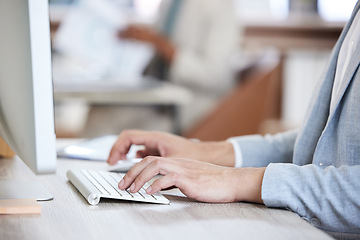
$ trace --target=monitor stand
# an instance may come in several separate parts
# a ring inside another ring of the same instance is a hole
[[[52,200],[53,198],[52,194],[40,183],[38,182],[28,182],[6,181],[0,181],[0,199],[35,199],[38,201],[43,201]]]

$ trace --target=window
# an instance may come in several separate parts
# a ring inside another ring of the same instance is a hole
[[[318,0],[318,9],[320,16],[326,20],[331,21],[347,21],[350,16],[355,5],[357,1],[358,0],[340,0],[342,1],[336,0]]]

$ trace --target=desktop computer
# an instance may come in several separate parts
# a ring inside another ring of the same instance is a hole
[[[14,151],[21,160],[36,174],[53,173],[56,168],[56,139],[54,125],[54,115],[53,92],[51,65],[51,50],[48,0],[0,0],[0,30],[1,34],[0,43],[0,136]],[[18,184],[12,181],[0,181],[0,198],[16,198],[29,197],[44,200],[53,198],[47,192],[38,185],[23,183]],[[23,190],[24,195],[20,195]]]
[[[56,141],[54,121],[53,89],[51,67],[51,52],[49,18],[48,0],[0,0],[0,30],[1,34],[0,43],[0,136],[28,166],[34,173],[54,173],[56,166]],[[68,179],[91,204],[98,204],[101,198],[168,204],[169,200],[160,194],[147,195],[144,188],[136,194],[121,190],[116,186],[124,175],[107,172],[70,169],[67,173]],[[41,185],[31,182],[17,182],[10,178],[10,181],[0,181],[0,199],[30,198],[40,200],[49,200],[54,197]]]

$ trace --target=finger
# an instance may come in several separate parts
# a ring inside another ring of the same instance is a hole
[[[121,38],[130,39],[136,39],[138,34],[136,32],[132,31],[131,31],[126,30],[126,31],[121,32],[117,35]]]
[[[123,138],[128,139],[130,140],[132,144],[139,145],[144,145],[146,149],[156,149],[158,145],[159,137],[157,132],[148,131],[136,130],[126,130],[121,133],[121,134],[119,138]]]
[[[138,150],[136,153],[137,158],[144,158],[148,156],[160,156],[159,153],[160,152],[156,149],[152,149],[148,148],[146,149]]]
[[[179,177],[178,177],[179,175],[175,173],[170,173],[154,181],[146,190],[147,194],[151,195],[163,189],[169,188],[177,185]]]
[[[117,37],[125,39],[129,38],[129,34],[128,33],[123,31],[120,31],[117,33]]]
[[[129,186],[131,191],[132,189],[132,187],[135,186],[134,182],[135,180],[146,167],[153,162],[156,158],[157,157],[147,157],[140,161],[140,162],[135,164],[125,175],[121,181],[119,182],[118,187],[123,190],[129,188]],[[139,188],[140,189],[141,185]]]
[[[144,158],[150,155],[148,151],[144,150],[140,150],[136,152],[136,157],[139,158]]]
[[[121,159],[126,159],[126,154],[127,154],[129,150],[131,145],[134,144],[149,146],[154,148],[154,145],[156,148],[156,143],[153,139],[155,138],[151,132],[147,132],[139,130],[124,130],[119,136],[117,140],[113,146],[110,152],[107,162],[112,165],[114,164]]]
[[[125,159],[126,159],[126,155],[128,152],[131,146],[131,141],[130,141],[127,139],[118,139],[115,143],[110,151],[107,161],[108,164],[113,165],[120,160]]]
[[[150,157],[149,163],[139,174],[131,185],[130,188],[130,192],[136,192],[140,190],[143,185],[155,176],[159,174],[159,173],[165,175],[166,175],[168,171],[164,170],[169,168],[169,163],[168,159],[161,158],[157,157]]]

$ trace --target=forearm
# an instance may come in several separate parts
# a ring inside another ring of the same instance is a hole
[[[360,231],[360,222],[359,218],[360,212],[360,206],[358,198],[358,194],[360,191],[359,183],[360,179],[360,166],[341,166],[337,168],[333,166],[322,168],[313,164],[303,166],[299,166],[292,164],[270,164],[267,168],[263,181],[262,197],[266,206],[290,209],[295,212],[315,226],[330,231],[354,233]]]
[[[172,64],[174,57],[175,59],[176,52],[176,48],[171,41],[166,38],[166,37],[159,35],[157,35],[156,38],[155,42],[154,40],[154,45],[158,54],[162,56],[168,64]]]
[[[130,25],[127,29],[120,31],[118,34],[119,37],[125,39],[131,39],[148,43],[154,46],[158,54],[162,56],[170,65],[175,57],[176,49],[174,45],[167,37],[160,34],[150,29],[150,28],[139,25]]]
[[[195,155],[193,156],[188,156],[194,159],[202,161],[211,163],[217,165],[229,167],[234,167],[235,161],[235,157],[234,150],[232,144],[226,141],[222,141],[218,142],[203,142],[197,143],[196,149],[197,148],[198,148]]]
[[[234,147],[238,147],[240,149],[242,158],[241,164],[236,167],[266,167],[269,163],[273,163],[280,162],[278,163],[292,162],[293,150],[297,134],[297,130],[292,130],[274,135],[267,135],[263,136],[259,135],[251,135],[231,138],[227,140],[230,141],[234,144]]]

